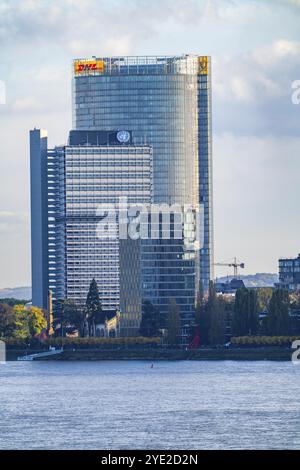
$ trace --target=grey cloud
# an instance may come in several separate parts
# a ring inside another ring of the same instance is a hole
[[[239,15],[241,11],[256,11],[258,2],[248,0],[242,3],[230,0],[116,0],[112,1],[99,0],[0,0],[0,40],[3,45],[9,46],[16,41],[23,40],[30,43],[34,41],[48,41],[73,52],[76,48],[80,51],[92,46],[105,49],[107,40],[122,38],[134,49],[136,39],[150,37],[170,22],[174,22],[180,25],[200,24],[202,19],[227,19],[235,15]]]
[[[9,45],[11,41],[23,38],[29,41],[36,40],[49,40],[59,43],[64,39],[68,40],[71,36],[79,39],[87,32],[91,41],[94,37],[105,40],[105,34],[115,32],[121,35],[128,34],[130,24],[130,35],[148,34],[158,28],[158,20],[162,22],[167,21],[171,18],[184,22],[194,22],[202,13],[207,2],[192,0],[159,0],[154,1],[138,0],[125,2],[119,1],[108,2],[104,0],[81,0],[76,1],[46,0],[39,1],[31,0],[1,0],[0,5],[1,18],[0,23],[0,36],[2,44]]]

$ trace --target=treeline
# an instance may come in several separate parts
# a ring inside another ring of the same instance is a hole
[[[196,304],[194,321],[189,332],[183,332],[180,308],[174,299],[170,299],[167,314],[163,318],[157,308],[148,300],[143,300],[141,325],[137,335],[146,338],[162,338],[163,342],[171,347],[192,343],[197,338],[192,347],[223,345],[233,337],[237,338],[272,337],[282,337],[295,336],[300,334],[300,293],[290,293],[283,289],[262,288],[258,289],[248,289],[244,287],[236,292],[235,299],[216,294],[214,283],[210,282],[208,295],[204,295],[200,285]],[[53,336],[65,337],[67,333],[73,334],[77,333],[80,338],[96,338],[96,325],[105,323],[105,313],[102,309],[96,282],[92,280],[88,294],[85,307],[80,309],[73,303],[67,300],[62,302],[60,312],[53,325],[47,325],[46,314],[40,309],[36,307],[27,308],[22,304],[11,301],[11,305],[0,303],[0,338],[8,338],[25,341],[31,338],[36,338],[52,326]]]
[[[204,297],[200,289],[196,307],[195,323],[200,335],[200,343],[203,345],[219,345],[224,344],[225,340],[231,337],[243,337],[247,336],[251,337],[259,335],[278,337],[285,337],[289,335],[300,333],[300,322],[295,324],[295,320],[291,314],[294,310],[300,309],[300,299],[298,294],[290,295],[287,290],[279,288],[274,289],[272,288],[250,289],[244,288],[237,290],[235,299],[231,300],[223,296],[218,296],[215,291],[214,284],[210,283],[208,298]]]
[[[31,301],[22,299],[24,300],[8,297],[10,298],[1,298],[0,301],[1,304],[5,304],[10,306],[13,307],[16,305],[24,305],[30,302]]]
[[[279,288],[272,290],[264,291],[260,294],[259,290],[253,290],[244,288],[237,291],[235,299],[232,321],[232,336],[251,336],[259,334],[269,336],[286,336],[290,334],[292,329],[292,323],[290,314],[291,304],[289,292],[285,289]],[[264,314],[260,321],[259,312]],[[263,312],[260,307],[263,302],[264,306]]]

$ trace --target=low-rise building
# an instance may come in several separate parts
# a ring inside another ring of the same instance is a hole
[[[244,284],[243,280],[237,279],[231,279],[230,281],[225,283],[223,282],[216,282],[215,285],[216,292],[219,294],[226,294],[235,295],[235,294],[238,289],[245,288],[245,284]]]

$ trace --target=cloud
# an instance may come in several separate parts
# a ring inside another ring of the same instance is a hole
[[[234,99],[251,102],[255,100],[260,103],[276,96],[286,97],[290,92],[290,87],[291,81],[296,78],[300,67],[300,42],[279,39],[272,44],[236,56],[218,57],[214,57],[214,77],[216,89],[216,93],[223,98],[227,97],[230,100]]]
[[[231,79],[231,91],[233,95],[234,96],[239,100],[248,102],[253,100],[254,96],[253,91],[250,84],[244,77],[238,76],[233,76]]]
[[[265,2],[252,1],[248,0],[241,2],[230,0],[117,0],[110,1],[102,0],[10,0],[0,0],[0,42],[6,46],[11,46],[21,40],[25,40],[29,47],[34,41],[39,41],[39,46],[46,43],[56,46],[72,53],[85,54],[98,52],[100,48],[110,55],[105,43],[109,46],[112,39],[114,44],[119,38],[126,39],[127,48],[121,47],[117,44],[116,50],[134,51],[139,41],[143,39],[151,38],[154,34],[159,33],[172,22],[179,26],[200,25],[203,20],[225,22],[238,20],[242,21],[252,19],[263,10]]]
[[[23,111],[28,112],[37,110],[39,108],[38,104],[34,98],[30,97],[24,97],[24,98],[16,100],[12,105],[12,109],[16,111]]]
[[[230,131],[240,135],[282,135],[299,135],[299,117],[300,107],[292,103],[292,84],[295,80],[300,79],[300,42],[288,40],[278,39],[272,43],[237,55],[213,56],[213,85],[214,129],[218,132]]]
[[[262,67],[267,68],[279,65],[282,67],[283,65],[282,61],[286,61],[293,62],[299,57],[300,53],[300,42],[291,41],[286,39],[279,39],[270,46],[263,47],[256,50],[252,53],[254,61]]]
[[[40,1],[6,0],[1,0],[0,5],[1,18],[0,23],[0,37],[2,44],[8,45],[23,38],[30,42],[37,40],[54,42],[73,52],[75,45],[79,44],[78,52],[97,45],[97,48],[110,37],[128,36],[134,45],[134,38],[149,35],[159,28],[161,23],[173,18],[184,23],[195,22],[202,13],[203,3],[195,0],[164,0],[149,2],[145,0],[126,1],[84,0],[73,1],[49,0]]]

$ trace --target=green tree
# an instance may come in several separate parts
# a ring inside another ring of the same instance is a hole
[[[259,324],[257,295],[255,290],[251,290],[244,287],[237,290],[235,300],[232,322],[232,331],[234,336],[240,336],[253,335],[257,334]]]
[[[210,317],[211,317],[210,323],[209,336],[209,343],[212,345],[220,345],[224,344],[225,340],[225,309],[226,303],[222,298],[216,297],[211,309]]]
[[[1,303],[0,306],[0,337],[4,338],[8,338],[13,336],[13,333],[15,329],[15,314],[13,308],[5,303]]]
[[[85,336],[84,335],[85,317],[84,311],[77,306],[76,303],[71,300],[65,300],[63,304],[63,309],[62,318],[64,328],[72,327],[78,331],[81,337]]]
[[[249,290],[248,297],[249,295],[248,304],[248,316],[249,334],[252,335],[256,335],[258,332],[259,324],[258,305],[257,292],[254,290]]]
[[[273,293],[269,305],[267,320],[267,331],[268,335],[273,336],[283,336],[288,334],[289,330],[289,294],[286,289],[278,288]]]
[[[196,328],[199,328],[200,326],[202,313],[204,302],[204,297],[203,284],[201,280],[199,283],[199,288],[197,294],[195,309],[195,324]]]
[[[86,305],[86,317],[89,327],[89,336],[95,336],[96,324],[104,323],[105,319],[103,313],[99,295],[98,287],[94,278],[90,284],[89,291],[87,296]]]
[[[248,328],[246,316],[246,309],[247,297],[248,293],[247,289],[243,287],[243,288],[237,290],[235,297],[235,301],[232,322],[232,332],[234,336],[244,336],[248,334]]]
[[[21,339],[25,339],[30,337],[34,337],[42,332],[42,330],[47,328],[47,323],[44,312],[40,308],[33,306],[27,309],[22,305],[15,305],[13,309],[15,314],[15,326],[14,337]]]
[[[35,336],[40,334],[42,330],[47,328],[47,322],[45,314],[40,308],[32,306],[28,310],[27,315],[29,330],[30,336],[34,337]],[[26,316],[26,311],[25,314]]]
[[[268,309],[270,300],[272,296],[273,290],[273,288],[271,287],[265,287],[257,289],[257,296],[258,308],[260,312],[267,311]]]
[[[159,336],[159,329],[160,325],[159,316],[159,312],[157,308],[148,300],[144,300],[142,307],[142,318],[140,328],[140,335],[146,337],[154,337]]]
[[[203,297],[201,302],[197,298],[196,311],[196,320],[198,323],[199,328],[200,342],[202,345],[206,345],[210,343],[209,334],[211,323],[211,313],[216,300],[216,293],[214,284],[211,280],[209,284],[209,289],[208,298],[205,303]]]
[[[168,344],[172,346],[176,346],[180,343],[181,322],[180,309],[175,299],[171,299],[169,303],[168,309],[167,320],[167,334]]]
[[[28,315],[28,311],[25,311],[24,306],[22,305],[15,305],[13,309],[14,310],[15,318],[15,327],[13,333],[13,337],[17,339],[27,339],[30,337],[29,320]]]

